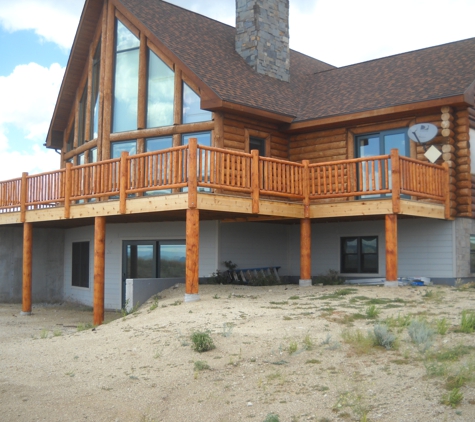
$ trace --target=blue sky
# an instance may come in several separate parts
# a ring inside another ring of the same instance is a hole
[[[20,176],[24,170],[31,174],[59,168],[59,155],[43,147],[64,71],[83,5],[85,0],[0,0],[0,181]],[[475,0],[401,0],[397,1],[363,0],[290,0],[290,42],[292,48],[334,65],[341,66],[445,43],[475,36],[473,21],[475,14]],[[170,0],[170,2],[229,24],[233,25],[235,0]]]

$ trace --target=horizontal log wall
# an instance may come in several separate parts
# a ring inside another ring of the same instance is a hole
[[[473,202],[471,190],[472,186],[471,166],[470,147],[470,136],[469,131],[470,125],[469,112],[466,108],[453,111],[454,121],[454,148],[456,168],[456,193],[457,215],[461,217],[473,217],[472,206]]]
[[[310,161],[311,164],[338,160],[342,160],[354,157],[348,157],[348,150],[346,130],[344,127],[339,129],[335,129],[296,135],[291,137],[290,143],[289,156],[289,160],[299,162],[305,159]]]
[[[227,114],[224,116],[223,143],[224,148],[244,152],[250,152],[246,150],[246,130],[262,132],[258,137],[267,138],[270,134],[270,157],[281,159],[289,159],[289,142],[287,137],[279,131],[277,125],[272,123],[260,120],[256,120],[236,115]]]

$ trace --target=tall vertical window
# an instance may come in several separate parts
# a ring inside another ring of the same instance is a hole
[[[97,162],[97,147],[95,147],[89,150],[88,161],[89,163],[93,163]]]
[[[73,120],[69,134],[67,142],[66,149],[67,152],[71,151],[74,147],[74,135],[75,127],[75,123]]]
[[[86,121],[87,99],[87,81],[86,81],[79,105],[78,138],[78,146],[83,145],[86,140]]]
[[[475,235],[470,235],[470,271],[471,273],[475,273]]]
[[[140,40],[118,20],[116,22],[116,44],[114,94],[112,132],[119,132],[137,129],[137,116],[138,84],[139,52]]]
[[[72,245],[72,286],[87,288],[89,288],[89,242],[74,242]]]
[[[92,79],[92,87],[91,110],[90,137],[90,139],[96,139],[98,136],[99,105],[100,79],[100,64],[101,42],[99,42],[96,48],[93,60]]]
[[[260,156],[266,156],[266,140],[262,138],[254,137],[251,136],[249,139],[249,151],[256,150],[258,150]]]
[[[183,83],[183,123],[190,123],[206,121],[210,121],[212,118],[211,112],[204,110],[200,109],[200,97],[185,83]]]
[[[147,120],[147,127],[156,127],[173,125],[174,93],[174,73],[156,54],[149,50],[148,75]]]
[[[341,238],[341,273],[378,273],[378,236],[366,236],[364,237],[347,237]]]

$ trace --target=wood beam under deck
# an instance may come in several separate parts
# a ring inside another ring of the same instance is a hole
[[[385,216],[385,228],[386,272],[386,277],[385,286],[396,287],[398,286],[398,249],[397,226],[397,214],[390,214]]]
[[[312,282],[311,277],[311,220],[308,218],[304,218],[300,220],[300,275],[299,286],[311,286]]]

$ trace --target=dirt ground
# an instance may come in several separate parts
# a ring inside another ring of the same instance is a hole
[[[21,305],[0,304],[0,421],[110,421],[114,422],[189,421],[417,421],[475,421],[475,334],[459,332],[462,311],[475,309],[475,289],[430,286],[419,287],[317,286],[302,288],[296,285],[263,287],[205,285],[200,288],[201,301],[183,304],[184,290],[180,287],[162,292],[158,300],[150,300],[134,313],[124,317],[119,313],[107,313],[105,325],[78,331],[92,321],[92,310],[67,305],[34,305],[32,316],[20,316]],[[407,325],[410,320],[423,320],[442,333],[446,323],[446,334],[434,334],[432,343],[417,346],[410,338]],[[392,349],[369,346],[365,340],[378,322],[386,322],[398,339]],[[217,347],[204,353],[193,351],[190,336],[195,331],[208,332]],[[455,407],[442,403],[453,389],[453,380],[459,380],[461,400]],[[370,319],[372,310],[380,315]]]

